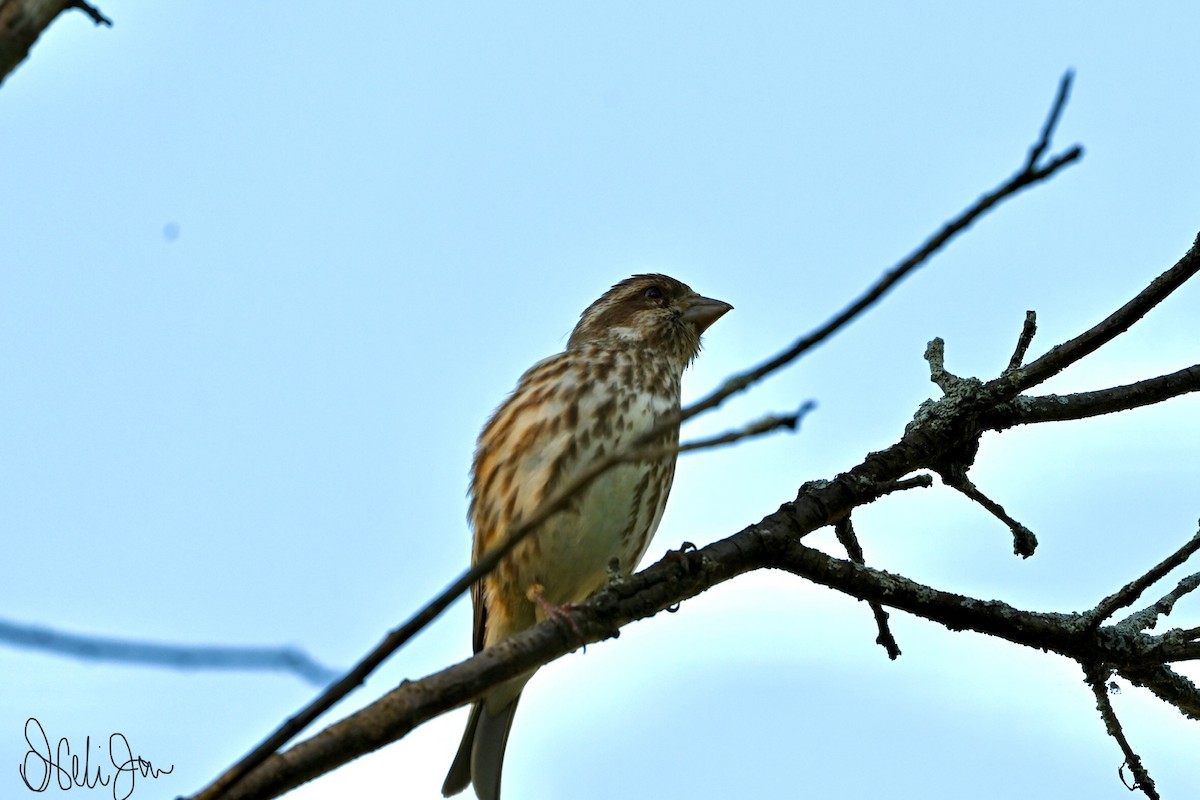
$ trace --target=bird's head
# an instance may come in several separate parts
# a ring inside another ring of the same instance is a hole
[[[700,335],[715,321],[733,307],[727,303],[699,295],[684,283],[662,274],[639,274],[631,277],[615,285],[584,311],[568,342],[568,349],[578,348],[591,343],[610,343],[622,347],[647,346],[667,357],[678,357],[684,367],[700,352]]]

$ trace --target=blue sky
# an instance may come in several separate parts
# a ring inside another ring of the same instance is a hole
[[[736,308],[712,328],[684,389],[693,398],[821,322],[965,205],[1020,166],[1067,68],[1077,81],[1055,144],[1086,146],[1083,163],[984,219],[860,323],[760,388],[688,427],[692,438],[816,399],[802,433],[684,459],[650,559],[685,540],[708,543],[774,511],[805,480],[830,477],[897,439],[920,402],[936,393],[921,355],[929,338],[945,338],[948,370],[990,378],[1006,365],[1027,308],[1040,314],[1033,355],[1093,325],[1180,257],[1200,229],[1200,64],[1193,56],[1200,11],[1191,4],[798,4],[409,4],[200,6],[104,1],[113,29],[97,29],[79,12],[59,19],[0,90],[3,203],[0,260],[0,616],[97,635],[187,643],[301,646],[324,663],[345,668],[466,566],[465,478],[477,429],[529,364],[561,348],[580,311],[612,283],[637,271],[663,271]],[[1123,798],[1117,745],[1105,735],[1078,667],[1058,658],[893,614],[902,659],[887,662],[866,606],[779,574],[748,576],[543,670],[524,695],[505,764],[505,798],[816,796]],[[1006,529],[944,487],[888,498],[855,517],[870,563],[943,588],[1042,610],[1084,610],[1190,538],[1200,516],[1200,400],[1192,397],[1129,414],[985,437],[974,481],[1040,537],[1033,559],[1014,559]],[[134,798],[193,793],[314,695],[314,688],[289,675],[176,672],[86,663],[0,646],[0,796],[30,795],[16,774],[27,717],[75,743],[121,731],[143,756],[175,768]],[[1188,286],[1104,352],[1055,379],[1045,391],[1093,390],[1197,363],[1200,287]],[[466,716],[460,711],[294,795],[436,798]],[[1127,685],[1115,704],[1165,798],[1190,797],[1200,785],[1200,727]],[[462,601],[329,718],[470,653],[470,612]],[[1195,625],[1195,598],[1175,612]]]

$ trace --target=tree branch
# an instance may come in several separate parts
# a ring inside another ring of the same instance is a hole
[[[1016,371],[1008,378],[1016,391],[1022,391],[1042,383],[1091,353],[1128,329],[1200,270],[1200,236],[1196,237],[1192,246],[1176,265],[1164,272],[1140,293],[1100,323],[1071,340],[1057,346],[1024,368]]]
[[[1186,717],[1200,721],[1200,688],[1164,664],[1155,666],[1118,668],[1118,674],[1135,684],[1147,689],[1168,704],[1176,708]]]
[[[1073,79],[1073,73],[1069,71],[1061,78],[1056,99],[1043,125],[1041,134],[1020,170],[952,219],[908,256],[885,273],[859,297],[826,322],[773,357],[750,369],[726,379],[720,387],[685,409],[681,416],[683,420],[717,407],[731,396],[746,390],[755,383],[794,361],[829,338],[874,305],[902,280],[925,263],[951,241],[994,207],[1024,190],[1047,180],[1066,166],[1082,158],[1083,148],[1077,144],[1040,166],[1036,163],[1044,153],[1057,126]]]
[[[98,25],[112,26],[112,22],[94,7],[81,0],[0,0],[0,84],[27,56],[33,45],[44,30],[63,12],[72,9],[78,9],[84,12]]]
[[[1200,549],[1200,531],[1191,540],[1157,565],[1116,593],[1102,600],[1089,615],[1088,624],[1096,628],[1104,620],[1109,618],[1120,609],[1131,605],[1151,586],[1163,578],[1172,570],[1181,565]],[[1149,624],[1139,625],[1139,629],[1152,628],[1156,615],[1149,620]],[[1174,598],[1170,602],[1173,607]]]
[[[400,627],[392,631],[345,675],[284,723],[242,759],[201,792],[196,798],[220,797],[323,713],[356,688],[386,659],[436,618],[477,580],[492,570],[506,554],[547,519],[567,506],[574,496],[615,464],[631,461],[661,458],[664,454],[660,448],[644,448],[644,443],[654,438],[654,430],[638,439],[633,449],[613,453],[591,464],[545,500],[537,510],[507,532],[500,542],[482,555],[475,564]],[[786,427],[795,428],[802,416],[815,406],[806,402],[795,415],[769,416],[740,430],[727,433],[707,440],[685,444],[669,452],[694,451],[717,447],[742,439],[761,435]]]
[[[0,641],[27,648],[84,659],[169,667],[179,669],[202,669],[280,671],[290,672],[313,684],[321,686],[336,677],[337,672],[318,663],[301,650],[294,648],[176,645],[68,633],[39,626],[21,624],[0,620]]]
[[[1150,800],[1161,800],[1155,785],[1144,767],[1140,757],[1134,752],[1125,735],[1108,695],[1107,679],[1110,672],[1102,667],[1093,665],[1085,668],[1086,679],[1097,701],[1097,708],[1108,732],[1118,743],[1125,757],[1123,766],[1128,766],[1135,777],[1133,784],[1125,783],[1131,791],[1142,790]],[[1123,770],[1121,776],[1124,782]]]
[[[1114,664],[1133,680],[1162,683],[1152,672],[1163,657],[1161,638],[1142,633],[1130,636],[1113,625],[1091,629],[1082,615],[1023,610],[999,601],[980,601],[829,556],[798,541],[812,524],[803,524],[785,507],[756,525],[699,550],[668,557],[619,584],[615,584],[567,612],[571,622],[548,620],[453,666],[414,682],[406,682],[371,705],[280,754],[274,755],[224,796],[231,799],[272,798],[362,755],[398,740],[423,722],[473,700],[493,686],[571,652],[579,646],[614,637],[622,626],[654,615],[740,574],[764,567],[781,569],[855,597],[906,611],[957,630],[974,630],[1030,647],[1058,653],[1085,663]],[[1181,692],[1177,680],[1172,690]]]
[[[1155,404],[1192,392],[1200,391],[1200,365],[1194,365],[1170,374],[1107,389],[1065,395],[1019,396],[1009,403],[997,405],[982,418],[982,424],[989,430],[1001,431],[1016,425],[1077,420]]]
[[[896,641],[888,623],[889,616],[881,604],[877,601],[869,601],[869,606],[872,611],[879,632],[875,642],[883,647],[887,653],[890,660],[896,660],[902,653]],[[851,516],[847,515],[834,524],[835,534],[852,562],[859,565],[865,565],[865,556],[851,522]]]

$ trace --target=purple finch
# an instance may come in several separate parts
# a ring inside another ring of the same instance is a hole
[[[729,304],[697,295],[685,284],[664,275],[636,275],[615,285],[584,311],[563,352],[538,362],[521,377],[513,394],[494,412],[478,439],[471,476],[469,517],[474,529],[473,562],[502,539],[510,528],[533,513],[554,490],[600,458],[630,448],[662,418],[679,410],[681,374],[700,351],[700,334],[731,308]],[[659,459],[615,465],[575,496],[568,507],[544,521],[473,588],[475,653],[533,625],[560,606],[581,602],[607,583],[612,562],[621,574],[629,575],[643,556],[660,521],[673,479],[676,458],[674,454]],[[519,696],[532,671],[492,689],[473,705],[465,733],[442,790],[447,797],[473,783],[480,800],[499,800],[503,755]],[[678,424],[646,446],[670,448],[679,442]]]

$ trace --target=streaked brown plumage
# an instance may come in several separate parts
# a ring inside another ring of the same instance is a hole
[[[699,296],[685,284],[663,275],[636,275],[617,284],[584,311],[563,352],[535,364],[521,378],[514,392],[493,414],[479,437],[472,470],[470,516],[474,531],[473,561],[500,539],[560,485],[603,455],[629,447],[664,415],[679,409],[681,375],[700,350],[700,334],[732,306]],[[614,557],[622,573],[630,574],[645,552],[661,518],[674,475],[675,456],[652,462],[622,464],[601,475],[564,510],[545,521],[474,588],[474,650],[478,652],[542,620],[546,614],[536,595],[551,607],[580,602],[605,584]],[[480,800],[499,800],[502,759],[516,704],[531,672],[492,690],[472,707],[465,735],[442,790],[447,797],[473,783]],[[670,445],[678,441],[677,425],[655,444]]]

